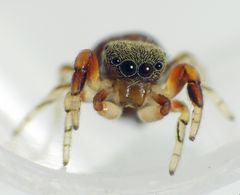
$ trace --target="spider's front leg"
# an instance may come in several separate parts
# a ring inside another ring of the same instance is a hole
[[[78,130],[79,124],[79,116],[81,100],[82,99],[81,94],[86,83],[94,90],[97,91],[100,85],[99,74],[99,66],[97,58],[95,53],[90,50],[82,50],[77,57],[74,64],[74,72],[72,77],[71,88],[70,92],[66,95],[64,103],[66,115],[65,120],[65,130],[64,134],[63,153],[63,165],[67,165],[69,161],[70,147],[71,140],[72,134],[72,129]]]
[[[222,113],[226,118],[230,120],[234,120],[234,114],[233,114],[228,106],[215,90],[211,87],[208,84],[205,77],[205,72],[203,68],[198,62],[198,61],[195,57],[195,56],[190,53],[186,52],[183,52],[178,55],[170,62],[165,70],[166,74],[167,73],[175,66],[182,63],[186,63],[190,64],[198,69],[202,78],[202,87],[203,93],[204,93],[210,97],[212,101],[216,106]]]
[[[138,110],[138,116],[141,121],[146,122],[150,122],[160,120],[170,112],[180,112],[181,114],[178,120],[177,127],[176,143],[174,149],[169,166],[169,172],[172,176],[175,172],[179,163],[181,157],[186,127],[189,121],[189,112],[187,107],[184,103],[175,100],[171,101],[165,96],[163,95],[153,93],[152,92],[151,97],[154,101],[155,102],[152,102],[148,105]]]
[[[188,64],[180,64],[176,66],[175,66],[170,73],[169,77],[168,77],[165,90],[166,96],[172,99],[174,97],[180,92],[187,82],[187,86],[188,94],[193,105],[194,109],[193,108],[191,129],[189,139],[193,141],[195,138],[197,134],[199,127],[201,119],[202,114],[203,102],[202,88],[201,87],[200,77],[196,69],[192,66]]]
[[[177,125],[177,132],[176,141],[173,154],[169,165],[169,171],[170,175],[173,175],[175,172],[180,160],[182,152],[183,145],[185,134],[186,127],[189,121],[189,111],[186,105],[183,103],[179,101],[174,100],[171,104],[171,111],[174,112],[180,112],[181,114],[179,117]]]

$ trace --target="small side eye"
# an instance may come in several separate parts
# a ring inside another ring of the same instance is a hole
[[[163,67],[163,63],[159,62],[155,65],[155,67],[157,70],[161,70]]]
[[[111,62],[113,65],[117,65],[121,63],[121,60],[117,57],[113,57],[115,58],[112,58]]]

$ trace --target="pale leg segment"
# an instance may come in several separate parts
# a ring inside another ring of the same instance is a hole
[[[172,112],[180,112],[181,114],[178,119],[177,128],[177,132],[176,141],[174,149],[169,166],[169,171],[170,175],[173,175],[175,172],[179,163],[182,153],[183,145],[185,134],[186,127],[189,121],[189,111],[186,105],[183,103],[179,101],[173,101],[172,104]]]
[[[78,94],[76,95],[72,95],[71,92],[67,93],[65,97],[64,104],[66,114],[65,121],[64,139],[63,142],[63,165],[66,166],[69,162],[70,155],[70,151],[72,136],[72,131],[73,129],[77,130],[79,128],[79,124],[80,112],[81,102],[86,102],[93,101],[94,103],[93,97],[97,96],[95,95],[97,90],[93,88],[86,83],[83,90]],[[99,110],[98,113],[103,116],[110,119],[116,118],[120,117],[120,116],[122,112],[122,108],[118,106],[111,102],[105,101],[98,101],[97,104],[101,106],[102,106],[102,110]],[[106,81],[102,81],[100,84],[103,86],[108,85],[106,85]],[[99,100],[102,100],[101,96]]]
[[[80,95],[71,95],[71,92],[69,92],[66,96],[64,101],[64,105],[66,114],[65,119],[65,128],[64,132],[63,149],[63,165],[65,166],[68,164],[70,156],[70,150],[72,135],[72,129],[78,129],[79,125],[79,117],[81,101],[80,99]]]
[[[192,120],[190,133],[189,138],[192,141],[194,141],[198,132],[202,116],[202,108],[198,107],[198,106],[193,104],[194,110],[193,108],[192,115]]]
[[[66,83],[71,82],[71,77],[74,71],[74,70],[73,66],[69,64],[66,64],[62,66],[60,70],[60,83]]]
[[[220,96],[210,87],[205,84],[202,84],[202,86],[203,92],[209,96],[216,106],[223,114],[224,116],[230,120],[234,120],[235,119],[234,115],[230,110],[229,108]]]
[[[37,114],[45,108],[56,101],[63,93],[64,92],[69,89],[70,84],[62,84],[53,89],[47,97],[39,104],[29,113],[27,114],[16,129],[15,128],[14,135],[18,135],[21,131],[22,132],[25,127],[28,123],[32,121],[32,120],[36,115]]]

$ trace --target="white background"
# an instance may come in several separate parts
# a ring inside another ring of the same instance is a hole
[[[239,126],[240,106],[239,101],[240,95],[239,90],[240,32],[239,17],[240,2],[236,0],[221,0],[189,1],[185,0],[132,1],[123,0],[119,1],[10,1],[0,0],[0,106],[2,147],[6,149],[11,154],[16,153],[25,158],[52,169],[59,169],[61,165],[61,141],[63,117],[58,124],[57,136],[49,139],[51,143],[46,154],[40,157],[36,155],[41,151],[48,133],[49,125],[55,123],[46,116],[52,116],[48,112],[31,127],[25,134],[25,142],[17,142],[17,148],[13,149],[6,143],[6,128],[9,133],[17,123],[57,82],[59,69],[63,63],[68,62],[72,63],[76,55],[81,49],[93,47],[98,40],[112,34],[131,31],[147,32],[158,39],[166,49],[170,57],[183,50],[191,51],[199,58],[207,74],[209,82],[221,95],[226,100],[238,119],[233,123],[227,121],[219,114],[210,101],[206,99],[206,108],[201,129],[202,132],[194,145],[187,140],[186,147],[181,165],[174,179],[169,179],[167,173],[167,165],[174,141],[174,132],[176,117],[171,117],[159,123],[142,126],[128,119],[111,122],[104,120],[95,113],[90,105],[83,106],[81,131],[74,135],[72,162],[67,171],[78,175],[92,173],[101,173],[99,178],[115,175],[121,182],[126,175],[135,173],[147,180],[152,180],[153,173],[159,171],[160,176],[170,188],[181,187],[181,181],[189,177],[189,173],[184,174],[190,169],[192,177],[201,175],[200,170],[193,172],[200,166],[197,159],[204,157],[201,163],[212,163],[205,160],[216,154],[219,158],[220,163],[213,157],[213,169],[218,171],[219,164],[225,162],[220,148],[240,140]],[[216,184],[205,188],[204,192],[220,189],[213,195],[228,194],[240,194],[239,183],[221,190],[225,185],[240,180],[240,175],[236,174],[233,180],[217,182],[218,179],[216,175]],[[6,188],[7,194],[18,194],[22,190],[29,193],[39,184],[27,185],[23,189],[16,184],[12,185],[12,177],[1,177],[2,190]],[[114,182],[110,182],[109,186],[105,185],[104,189],[114,189]],[[40,188],[39,193],[48,193],[47,189]],[[153,140],[155,136],[160,136],[159,141]],[[114,161],[108,170],[105,166]],[[27,161],[29,166],[39,169]],[[8,155],[8,152],[2,152],[2,156]],[[224,154],[228,153],[228,149],[223,149]],[[136,183],[135,190],[142,180]],[[125,161],[118,164],[117,159]],[[197,164],[191,165],[192,159]],[[163,148],[158,151],[155,146]],[[138,160],[130,161],[131,157]],[[22,174],[16,170],[16,175]],[[214,179],[214,174],[208,173]],[[128,186],[130,192],[134,189]],[[165,127],[169,128],[167,134]],[[19,161],[24,167],[24,162]],[[33,134],[29,138],[28,133]],[[236,153],[240,152],[236,147]],[[24,181],[18,182],[24,185]],[[148,162],[152,160],[157,163]],[[158,183],[153,185],[157,187]],[[153,142],[152,146],[148,145]]]

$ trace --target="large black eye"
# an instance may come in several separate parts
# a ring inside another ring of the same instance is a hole
[[[117,65],[120,64],[121,60],[117,57],[114,57],[111,61],[111,62],[113,65]]]
[[[137,68],[134,62],[129,60],[125,61],[120,65],[120,70],[124,75],[130,77],[128,76],[133,76],[136,72]]]
[[[155,66],[155,67],[157,70],[161,70],[163,68],[163,64],[160,62],[158,62]]]
[[[139,72],[140,76],[144,77],[148,77],[152,75],[150,74],[152,74],[154,70],[151,64],[145,63],[143,64],[141,64],[139,68]]]

